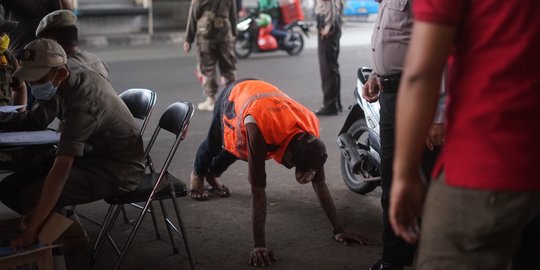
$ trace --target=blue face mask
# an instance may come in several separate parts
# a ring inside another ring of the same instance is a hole
[[[58,87],[53,85],[52,81],[48,81],[46,82],[41,84],[37,84],[31,85],[31,90],[32,94],[36,99],[41,100],[50,100],[56,95],[57,89]],[[56,73],[53,79],[53,81],[56,76]]]

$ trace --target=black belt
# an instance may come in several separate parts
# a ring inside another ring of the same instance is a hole
[[[382,87],[382,91],[386,93],[397,93],[398,91],[400,81],[402,73],[398,73],[400,74],[384,75],[385,76],[378,75],[378,79]]]

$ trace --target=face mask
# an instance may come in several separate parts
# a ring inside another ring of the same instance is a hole
[[[37,84],[31,85],[31,90],[32,94],[36,99],[41,100],[51,100],[56,94],[58,86],[54,86],[51,80],[41,84]],[[53,81],[56,76],[56,72],[53,78],[53,79]]]
[[[5,34],[0,38],[0,53],[4,53],[8,49],[10,41],[9,35]]]

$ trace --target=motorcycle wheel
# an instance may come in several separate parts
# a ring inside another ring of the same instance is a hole
[[[347,161],[347,157],[341,155],[340,164],[341,162],[341,170],[342,176],[347,187],[352,191],[359,194],[365,194],[370,192],[376,188],[379,184],[379,181],[364,181],[368,177],[374,177],[371,175],[355,174],[352,168]],[[368,128],[365,119],[358,119],[353,123],[347,131],[358,144],[361,144],[369,148],[369,139]]]
[[[288,54],[291,55],[298,55],[303,49],[304,45],[304,41],[301,33],[300,33],[296,31],[291,31],[291,39],[290,43],[292,44],[287,51]]]
[[[248,58],[251,53],[252,53],[253,49],[253,45],[250,39],[238,37],[235,42],[234,45],[234,52],[237,58],[242,59]]]

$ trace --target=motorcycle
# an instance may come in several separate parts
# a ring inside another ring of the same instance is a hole
[[[341,156],[340,163],[342,176],[347,187],[355,193],[365,194],[370,192],[380,185],[381,179],[380,141],[379,124],[380,117],[379,114],[380,107],[379,102],[369,103],[362,96],[362,89],[367,80],[372,69],[364,67],[358,69],[357,74],[357,85],[354,91],[354,95],[356,102],[351,108],[346,120],[338,135],[337,143],[341,152]]]
[[[272,23],[264,27],[259,27],[257,24],[258,13],[252,13],[237,23],[237,36],[234,47],[235,54],[239,59],[248,58],[251,53],[256,52],[271,52],[279,50],[284,50],[290,55],[297,55],[303,50],[304,44],[304,40],[301,32],[294,30],[299,29],[308,37],[309,26],[306,22],[298,20],[292,22],[284,26],[281,30],[285,31],[288,35],[279,37],[269,34],[272,30]]]

